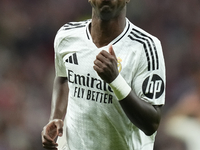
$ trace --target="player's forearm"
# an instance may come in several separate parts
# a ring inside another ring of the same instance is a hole
[[[66,113],[68,101],[68,91],[69,91],[68,87],[67,78],[65,77],[55,77],[53,88],[52,101],[51,107],[51,111],[50,120],[57,119],[64,119]]]
[[[161,116],[160,107],[158,106],[153,106],[150,104],[138,98],[134,92],[132,91],[126,98],[120,101],[120,103],[125,113],[132,123],[142,130],[145,134],[150,135],[154,133],[157,129],[158,128]]]

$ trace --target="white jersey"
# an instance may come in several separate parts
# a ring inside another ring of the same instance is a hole
[[[107,46],[99,48],[93,43],[89,30],[90,20],[82,22],[72,22],[65,25],[59,30],[56,36],[54,45],[55,47],[55,60],[56,76],[63,76],[68,78],[69,91],[67,112],[66,117],[66,139],[67,145],[64,146],[63,150],[153,150],[153,148],[156,132],[151,136],[147,136],[129,120],[120,105],[110,86],[100,78],[93,68],[95,58],[101,50],[108,50],[109,45],[113,45],[113,48],[118,59],[118,68],[120,73],[135,93],[143,100],[153,105],[163,105],[165,101],[165,65],[161,45],[159,40],[153,36],[132,24],[127,18],[126,20],[126,26],[123,32]]]

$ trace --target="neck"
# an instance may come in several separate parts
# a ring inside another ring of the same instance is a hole
[[[92,22],[90,28],[91,35],[94,43],[97,47],[102,47],[107,45],[113,40],[120,34],[122,33],[125,27],[126,23],[125,15],[119,16],[115,18],[113,18],[109,20],[103,20],[99,18],[94,15],[92,17]]]

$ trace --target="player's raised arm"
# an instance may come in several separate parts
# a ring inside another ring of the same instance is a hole
[[[63,118],[65,117],[68,101],[68,87],[67,78],[65,77],[55,77],[54,84],[53,88],[52,101],[51,113],[49,123],[45,126],[44,127],[42,133],[42,143],[44,148],[46,149],[57,150],[57,148],[58,144],[55,141],[58,136],[62,136],[63,128]]]
[[[157,129],[159,125],[161,116],[161,105],[157,106],[154,106],[140,99],[126,82],[122,76],[119,73],[117,69],[117,59],[115,55],[115,53],[111,45],[109,48],[109,53],[105,51],[100,52],[97,56],[95,61],[94,62],[94,69],[103,80],[110,84],[122,107],[127,116],[133,124],[137,126],[139,128],[147,135],[152,135]]]

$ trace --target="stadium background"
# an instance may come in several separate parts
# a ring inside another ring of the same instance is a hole
[[[53,40],[58,29],[64,24],[69,21],[75,21],[90,18],[91,8],[86,0],[1,0],[0,3],[0,150],[42,150],[40,136],[42,128],[47,122],[49,117],[52,86],[54,74]],[[128,17],[135,25],[139,26],[157,37],[161,40],[166,63],[167,75],[167,83],[166,104],[163,111],[163,119],[158,134],[155,146],[155,150],[185,150],[185,143],[179,139],[174,138],[167,134],[164,126],[165,122],[165,117],[183,94],[187,91],[193,88],[193,82],[191,74],[190,74],[193,62],[199,58],[200,54],[200,2],[197,0],[167,0],[163,1],[159,0],[132,0],[128,7]]]

